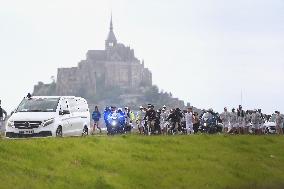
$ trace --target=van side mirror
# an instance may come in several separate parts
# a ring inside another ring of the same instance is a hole
[[[62,110],[64,111],[59,111],[59,115],[63,115],[70,114],[70,111],[68,110]]]

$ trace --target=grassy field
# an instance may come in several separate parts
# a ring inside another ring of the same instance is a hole
[[[224,188],[228,189],[247,188],[284,188],[284,137],[276,136],[227,136],[219,135],[213,136],[199,135],[197,136],[155,136],[151,137],[135,136],[94,137],[78,138],[57,138],[10,140],[4,139],[0,141],[0,188],[25,188],[29,189],[36,188],[75,188],[106,189],[118,188],[122,189],[131,188],[145,188],[149,189],[166,188],[172,189],[177,188],[214,188],[219,189]]]

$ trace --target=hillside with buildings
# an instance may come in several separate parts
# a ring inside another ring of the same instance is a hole
[[[76,67],[66,68],[58,68],[56,80],[49,84],[44,84],[43,82],[39,82],[34,87],[33,95],[54,95],[81,96],[87,99],[90,104],[104,106],[109,105],[137,107],[137,105],[144,105],[148,103],[152,103],[158,106],[167,105],[173,107],[184,108],[184,101],[172,97],[171,93],[163,92],[159,91],[158,87],[152,84],[152,74],[150,70],[146,68],[143,61],[135,57],[134,50],[130,48],[130,47],[118,42],[114,33],[112,20],[111,18],[109,32],[107,38],[105,41],[105,50],[89,50],[86,55],[86,59],[79,62]]]

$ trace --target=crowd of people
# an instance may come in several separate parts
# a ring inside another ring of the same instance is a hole
[[[179,133],[186,134],[207,133],[212,134],[217,133],[246,134],[255,134],[259,135],[268,133],[283,134],[284,132],[284,116],[278,111],[270,115],[264,114],[262,113],[261,109],[249,110],[244,111],[241,105],[236,109],[232,108],[230,112],[225,106],[223,113],[214,112],[213,109],[205,110],[197,110],[193,111],[193,107],[189,107],[183,111],[179,108],[174,108],[170,109],[164,105],[163,107],[155,109],[154,105],[149,104],[146,106],[140,106],[137,112],[132,111],[129,107],[121,108],[117,108],[114,106],[106,107],[102,115],[96,105],[95,109],[92,114],[92,118],[94,122],[93,129],[93,133],[98,129],[101,134],[102,131],[100,121],[103,118],[108,133],[112,134],[117,133],[122,133],[131,132],[133,128],[136,128],[138,133],[147,135],[154,134],[177,134]],[[7,113],[1,106],[1,100],[0,102],[0,125],[7,117]],[[272,127],[268,127],[268,123],[272,123]]]
[[[256,110],[250,110],[244,111],[241,105],[236,109],[234,108],[229,112],[226,106],[221,114],[213,111],[213,109],[198,111],[193,111],[193,107],[189,107],[185,110],[181,110],[180,108],[168,109],[165,105],[161,108],[155,109],[154,105],[148,103],[147,107],[140,106],[139,111],[134,112],[128,107],[123,108],[109,107],[105,108],[103,115],[99,112],[98,107],[96,107],[92,115],[94,122],[93,133],[97,128],[101,133],[101,128],[99,124],[100,117],[103,117],[108,133],[120,133],[131,132],[132,128],[137,128],[138,133],[147,135],[154,134],[176,134],[180,133],[184,134],[209,133],[222,133],[220,132],[235,134],[256,134],[258,135],[267,133],[265,125],[266,122],[275,122],[275,133],[279,134],[283,134],[283,127],[284,117],[276,110],[274,114],[270,115],[263,114],[260,109]]]
[[[256,134],[262,134],[266,133],[265,128],[266,130],[265,123],[268,122],[275,122],[275,127],[277,135],[278,134],[283,134],[283,122],[284,120],[283,115],[281,115],[279,111],[275,111],[275,114],[270,115],[264,114],[262,113],[261,109],[249,110],[245,111],[243,110],[241,104],[238,109],[233,108],[231,112],[228,112],[227,108],[224,108],[224,112],[220,114],[220,119],[223,125],[224,131],[225,132],[243,134],[247,134],[252,132]]]

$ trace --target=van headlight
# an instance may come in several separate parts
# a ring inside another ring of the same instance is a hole
[[[42,124],[43,127],[45,127],[49,125],[54,123],[54,118],[50,118],[52,119],[45,120]]]
[[[7,124],[8,127],[14,127],[14,121],[8,121]]]

